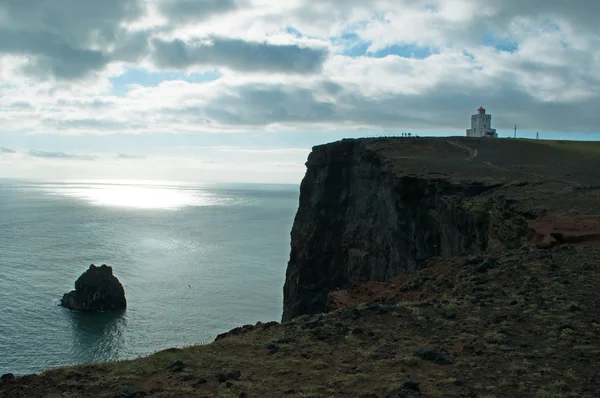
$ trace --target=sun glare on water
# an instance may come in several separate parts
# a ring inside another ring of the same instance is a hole
[[[153,186],[133,184],[129,185],[119,184],[86,184],[69,184],[65,186],[54,187],[50,189],[51,193],[83,200],[93,205],[130,208],[145,209],[177,209],[188,206],[204,206],[217,204],[214,195],[195,189],[186,189],[170,186]]]

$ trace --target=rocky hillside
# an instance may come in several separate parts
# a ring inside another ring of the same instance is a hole
[[[41,375],[1,376],[0,397],[348,397],[599,397],[600,393],[600,174],[600,145],[545,141],[401,138],[393,139],[347,140],[314,148],[301,189],[300,205],[292,233],[292,248],[285,287],[284,323],[246,325],[219,336],[213,344],[164,351],[132,361],[79,366],[50,370]]]

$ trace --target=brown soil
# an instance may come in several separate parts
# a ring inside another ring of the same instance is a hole
[[[536,232],[535,242],[541,247],[549,247],[558,244],[568,243],[578,246],[593,246],[600,245],[600,216],[588,215],[580,214],[572,212],[551,212],[529,222],[529,227],[534,229]]]

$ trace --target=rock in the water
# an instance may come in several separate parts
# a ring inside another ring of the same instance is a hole
[[[67,308],[74,310],[94,312],[95,311],[106,311],[117,310],[126,308],[126,299],[123,287],[117,278],[113,274],[113,269],[105,264],[99,267],[92,264],[87,271],[80,276],[75,283],[75,290],[65,294],[61,300],[61,305]]]

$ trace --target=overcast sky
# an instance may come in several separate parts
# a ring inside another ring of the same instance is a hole
[[[597,139],[600,125],[600,1],[596,0],[318,0],[0,0],[0,177],[141,179],[300,182],[311,146],[345,137],[410,132],[422,135],[463,135],[476,108],[485,106],[501,136],[512,135],[515,123],[521,135],[534,136],[538,130],[543,138]]]

